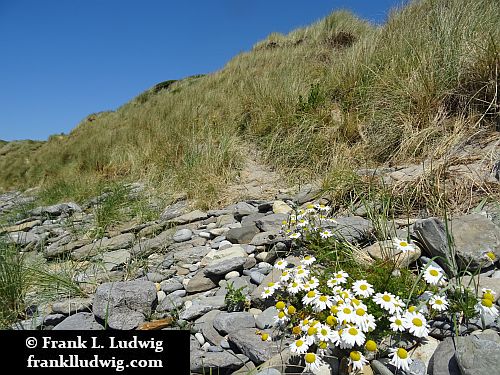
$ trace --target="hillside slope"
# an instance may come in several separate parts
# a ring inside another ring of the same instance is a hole
[[[323,176],[361,166],[374,166],[387,162],[404,163],[442,155],[468,137],[494,132],[499,123],[498,90],[498,71],[500,63],[500,16],[497,0],[420,0],[393,12],[383,26],[376,27],[346,12],[336,12],[309,27],[294,31],[287,35],[273,34],[249,51],[236,56],[221,70],[212,74],[159,84],[117,110],[88,116],[67,136],[54,136],[38,147],[28,150],[21,148],[0,154],[0,190],[40,185],[58,198],[79,198],[83,185],[88,189],[108,181],[139,179],[150,182],[161,190],[183,192],[207,206],[215,204],[217,193],[234,177],[243,164],[242,143],[252,142],[260,148],[268,162],[294,180]]]

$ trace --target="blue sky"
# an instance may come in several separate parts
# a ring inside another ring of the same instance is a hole
[[[402,2],[390,0],[345,1],[341,0],[208,0],[186,1],[152,0],[0,0],[0,140],[25,139],[47,139],[48,135],[68,132],[90,113],[115,109],[146,89],[161,81],[218,70],[237,53],[251,49],[252,45],[272,32],[287,32],[320,19],[337,9],[349,9],[362,18],[380,23],[385,20],[388,10]]]

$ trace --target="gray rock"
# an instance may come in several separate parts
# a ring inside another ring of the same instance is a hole
[[[44,249],[44,256],[49,259],[63,255],[88,244],[92,241],[89,239],[79,239],[71,242],[71,236],[67,236],[61,241],[55,242],[50,245]]]
[[[157,293],[155,284],[149,281],[130,281],[126,282],[104,283],[97,288],[94,298],[93,305],[93,313],[99,318],[107,321],[110,328],[115,329],[134,329],[141,323],[145,321],[146,317],[151,315],[157,298]]]
[[[217,219],[216,224],[218,228],[225,227],[228,225],[232,224],[237,222],[237,221],[232,213],[230,215],[229,213],[227,214],[220,215]]]
[[[387,368],[383,363],[377,360],[372,360],[370,364],[375,373],[375,374],[382,375],[394,375],[392,371]]]
[[[305,184],[296,195],[293,200],[299,204],[300,205],[313,200],[321,194],[321,190],[319,187],[309,184]]]
[[[247,257],[245,250],[239,245],[233,245],[232,247],[222,250],[216,250],[212,249],[207,254],[201,261],[201,265],[204,266],[210,265],[214,263],[220,262],[222,260],[226,260],[232,258],[243,257],[243,258]]]
[[[231,347],[239,351],[249,357],[251,361],[258,365],[270,359],[275,354],[279,353],[279,351],[276,343],[271,341],[262,341],[261,336],[257,335],[254,328],[246,328],[230,333],[228,336],[228,341]]]
[[[213,324],[215,329],[222,335],[226,335],[241,329],[248,328],[255,328],[255,318],[250,313],[246,312],[233,312],[229,313],[225,312],[222,312],[215,317]]]
[[[128,263],[130,259],[131,255],[129,250],[125,249],[118,250],[107,252],[98,257],[102,262],[103,266],[107,271],[111,271],[115,270]]]
[[[92,302],[92,298],[82,298],[76,297],[78,298],[72,298],[61,301],[54,302],[52,305],[52,309],[53,313],[59,313],[68,315],[72,315],[78,312],[88,312],[91,310]]]
[[[226,351],[219,352],[201,351],[202,350],[191,353],[191,372],[196,373],[216,373],[220,372],[226,373],[231,372],[240,368],[249,360],[245,355],[230,353]]]
[[[251,224],[255,224],[255,222],[265,216],[267,215],[264,213],[259,212],[257,213],[246,216],[244,216],[241,220],[242,227],[243,226]]]
[[[288,220],[289,215],[284,213],[278,213],[276,214],[267,215],[256,221],[257,227],[263,232],[279,233],[282,228],[283,222]]]
[[[29,319],[27,319],[15,322],[11,327],[12,330],[38,330],[43,325],[44,319],[42,316],[35,316],[37,317],[32,317]]]
[[[246,257],[235,257],[227,259],[223,259],[214,263],[212,263],[204,269],[205,274],[212,276],[220,276],[224,275],[229,272],[235,270],[242,270],[244,265],[246,261]]]
[[[157,272],[149,272],[141,279],[149,281],[156,283],[159,283],[163,281],[167,276],[161,273]]]
[[[260,232],[260,231],[253,222],[249,224],[238,228],[234,228],[230,229],[225,235],[227,240],[233,243],[242,244],[246,244],[250,243],[253,238],[256,234]]]
[[[255,272],[251,272],[250,275],[251,280],[258,285],[259,285],[264,281],[265,277],[265,275],[260,272],[254,271]]]
[[[391,260],[395,262],[397,268],[405,268],[416,261],[421,256],[421,251],[419,247],[415,245],[415,250],[404,253],[402,251],[395,249],[395,248],[391,240],[389,240],[376,242],[363,249],[363,252],[367,252],[372,259],[377,260]]]
[[[219,310],[211,310],[196,320],[194,326],[196,328],[201,332],[207,341],[214,345],[222,345],[222,341],[226,341],[224,339],[214,327],[213,324],[214,320],[221,311]],[[228,345],[225,349],[229,349]]]
[[[160,288],[167,294],[175,291],[184,289],[184,286],[179,282],[175,280],[171,279],[167,280],[165,280],[160,283]]]
[[[230,271],[232,272],[228,272],[224,277],[225,280],[230,280],[236,278],[240,276],[240,273],[237,271]]]
[[[329,223],[325,224],[325,227],[332,228],[335,236],[339,240],[351,243],[358,243],[362,242],[369,237],[373,230],[373,227],[370,221],[358,216],[351,216],[347,217],[343,217],[336,219],[336,223]]]
[[[7,234],[7,237],[9,241],[15,244],[23,246],[33,243],[34,244],[38,244],[42,239],[42,237],[38,235],[31,232],[17,231],[19,232],[12,232]]]
[[[255,235],[250,243],[251,245],[258,246],[269,245],[273,243],[277,242],[283,239],[282,235],[277,235],[276,232],[262,232]]]
[[[198,262],[210,252],[210,248],[206,246],[199,246],[187,248],[183,250],[177,251],[174,254],[174,260],[179,262],[188,263],[193,263]]]
[[[413,358],[413,355],[412,358],[413,360],[409,367],[409,371],[403,371],[403,375],[425,375],[427,374],[427,370],[426,366],[421,360]]]
[[[274,306],[270,306],[257,316],[255,320],[256,322],[256,326],[260,329],[265,329],[274,327],[276,324],[274,319],[276,318],[278,314],[278,309]]]
[[[188,209],[187,202],[185,201],[179,201],[165,208],[165,209],[160,216],[160,219],[166,221],[178,217],[187,213]]]
[[[216,284],[209,278],[204,276],[203,272],[199,272],[191,279],[189,281],[185,287],[185,288],[188,293],[192,293],[206,291],[212,289],[216,287]]]
[[[57,313],[59,314],[50,314],[44,317],[43,321],[43,325],[46,326],[55,326],[60,323],[67,318],[67,316],[63,314]]]
[[[166,295],[164,299],[160,302],[156,308],[157,313],[158,312],[165,312],[176,311],[180,309],[181,309],[184,303],[183,299],[179,296],[175,294],[171,293],[171,294]]]
[[[226,339],[222,339],[220,342],[220,346],[224,349],[230,349],[230,346],[227,340]]]
[[[80,260],[98,254],[99,252],[103,252],[125,248],[129,247],[133,242],[135,238],[134,233],[125,233],[114,237],[101,239],[95,242],[76,249],[72,251],[71,256],[72,260]]]
[[[220,346],[216,346],[212,345],[213,346],[209,346],[207,350],[209,352],[223,352],[224,350]]]
[[[190,212],[174,218],[173,218],[167,221],[171,225],[181,225],[206,219],[208,216],[206,212],[203,212],[199,210],[195,210],[195,211]]]
[[[198,332],[196,333],[194,334],[196,335],[194,335],[196,339],[197,339],[200,344],[200,345],[204,345],[205,343],[205,339],[202,333]]]
[[[59,216],[63,214],[71,214],[74,212],[80,212],[82,211],[81,207],[77,204],[73,202],[63,203],[50,206],[38,207],[30,211],[30,215],[37,216],[45,215],[54,217],[55,216]]]
[[[135,257],[146,257],[155,252],[165,249],[174,242],[173,241],[172,237],[176,230],[172,228],[162,232],[157,236],[150,239],[140,240],[133,246],[131,250],[131,254]]]
[[[422,345],[417,346],[411,355],[412,359],[417,360],[417,359],[423,362],[427,369],[429,365],[431,358],[440,342],[440,341],[432,337],[428,336],[423,340]]]
[[[495,371],[499,369],[500,361],[500,338],[496,332],[491,335],[483,334],[467,336],[458,338],[455,355],[457,363],[462,375],[490,375]]]
[[[181,319],[190,320],[197,318],[212,310],[221,309],[225,308],[225,296],[213,296],[211,297],[200,297],[192,301],[192,305],[182,311],[179,316]]]
[[[183,242],[187,241],[191,239],[193,235],[193,233],[191,230],[191,229],[186,228],[178,230],[175,234],[174,233],[173,240],[176,242]]]
[[[478,290],[478,296],[482,296],[482,289],[484,288],[491,289],[495,292],[494,299],[495,302],[499,300],[500,296],[500,279],[488,277],[486,277],[480,274],[473,277],[469,276],[463,276],[461,279],[461,285],[467,286],[473,290]]]
[[[235,290],[236,289],[243,288],[242,291],[243,294],[248,295],[256,287],[250,283],[250,277],[248,276],[240,276],[227,281],[228,282],[223,285],[221,285],[221,288],[217,291],[216,295],[224,295],[224,297],[227,293],[227,284],[231,284]]]
[[[484,255],[490,251],[495,254],[497,259],[500,257],[500,228],[484,216],[477,214],[472,214],[459,217],[448,222],[448,228],[453,238],[455,258],[449,246],[445,223],[437,218],[431,218],[417,221],[414,225],[414,235],[424,246],[423,250],[432,257],[438,256],[437,262],[448,272],[451,271],[448,265],[456,263],[460,270],[469,269],[467,270],[472,271],[489,266],[493,263]]]
[[[70,316],[60,323],[53,328],[53,330],[102,330],[105,328],[96,321],[92,313],[81,312]]]
[[[428,372],[434,375],[460,375],[460,371],[456,360],[455,353],[455,345],[454,341],[452,337],[447,337],[439,344],[430,361],[429,366],[429,370]]]

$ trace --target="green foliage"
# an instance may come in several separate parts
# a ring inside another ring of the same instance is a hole
[[[244,286],[239,288],[235,288],[233,282],[229,281],[226,285],[227,293],[225,297],[225,302],[228,312],[242,311],[244,309],[247,298],[243,292]]]

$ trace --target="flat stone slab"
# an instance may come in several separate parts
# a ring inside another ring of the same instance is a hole
[[[212,310],[223,309],[225,308],[225,296],[214,296],[212,297],[201,297],[192,301],[192,305],[181,312],[179,318],[186,320],[192,320],[201,316]]]
[[[246,328],[230,333],[228,336],[228,342],[233,349],[246,355],[253,362],[258,365],[268,360],[280,351],[276,342],[268,341],[262,341],[261,336],[257,334],[255,328]]]
[[[204,269],[205,274],[213,276],[224,276],[229,272],[235,270],[239,270],[243,269],[243,267],[246,261],[246,257],[233,257],[235,258],[226,259],[220,260],[222,261],[212,263]]]
[[[245,312],[234,312],[230,313],[226,312],[222,312],[215,317],[213,324],[215,329],[222,335],[226,335],[233,332],[246,328],[255,328],[255,319],[251,313]]]
[[[101,324],[96,321],[94,315],[91,313],[82,312],[70,316],[54,327],[53,330],[103,330],[104,328]]]

